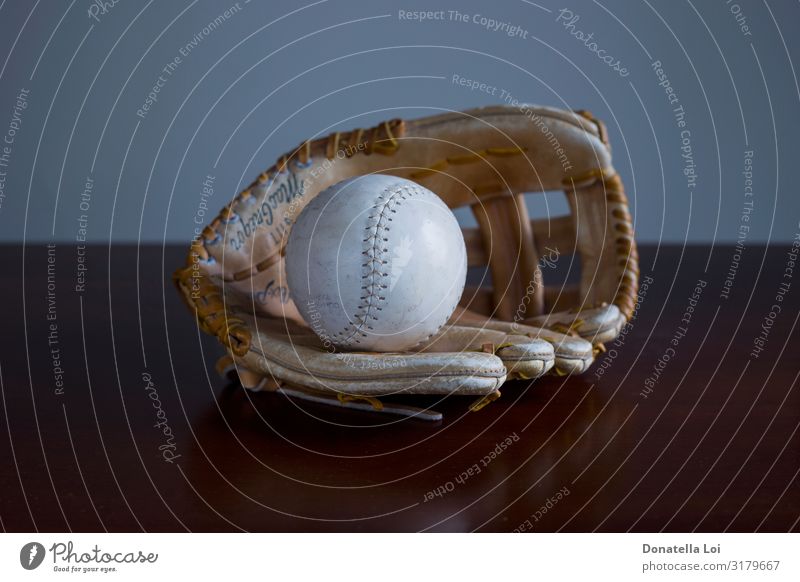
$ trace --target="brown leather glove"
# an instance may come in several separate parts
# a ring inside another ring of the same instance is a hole
[[[438,414],[399,405],[385,406],[377,397],[402,393],[475,395],[475,409],[499,396],[499,387],[508,379],[531,379],[546,373],[568,374],[585,372],[604,343],[614,339],[632,313],[638,289],[638,260],[627,200],[613,166],[604,126],[587,113],[524,105],[489,107],[407,121],[390,120],[368,130],[356,130],[307,141],[285,156],[230,202],[192,244],[186,265],[175,273],[174,280],[203,330],[218,337],[229,353],[219,363],[220,372],[235,370],[245,388],[282,390],[309,399],[438,419]],[[337,352],[324,344],[303,322],[286,287],[283,254],[289,228],[307,202],[327,187],[349,177],[371,173],[390,174],[413,180],[438,194],[450,208],[471,207],[479,228],[464,230],[469,267],[487,267],[492,283],[466,287],[459,310],[438,334],[412,352],[398,354]],[[562,217],[530,220],[524,193],[564,190],[572,213]],[[580,284],[547,286],[542,279],[543,266],[558,261],[571,261],[574,254],[580,259]]]

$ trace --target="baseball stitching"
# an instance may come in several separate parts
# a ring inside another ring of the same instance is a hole
[[[370,210],[365,231],[362,254],[365,258],[362,264],[362,296],[351,321],[339,335],[344,337],[337,342],[347,346],[360,343],[359,337],[367,337],[364,331],[373,329],[369,322],[378,320],[378,312],[382,310],[381,306],[386,300],[386,291],[388,287],[390,274],[385,270],[389,263],[388,234],[391,229],[389,223],[393,221],[391,214],[395,214],[405,200],[420,193],[419,189],[398,183],[386,187],[377,198]]]

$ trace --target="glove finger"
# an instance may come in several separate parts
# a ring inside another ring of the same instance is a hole
[[[580,336],[594,344],[600,344],[613,341],[619,334],[626,321],[624,316],[616,305],[610,304],[594,308],[584,309],[577,313],[567,312],[558,312],[546,315],[531,317],[522,322],[527,325],[565,331],[569,330],[577,332]]]
[[[238,314],[242,319],[251,323],[251,328],[255,330],[246,355],[233,357],[236,363],[256,373],[282,381],[315,389],[355,395],[376,396],[401,393],[438,394],[469,394],[482,396],[496,392],[506,379],[507,371],[501,359],[493,354],[480,352],[381,353],[367,352],[337,352],[332,346],[309,331],[286,320],[259,317],[257,323],[246,315]]]
[[[462,325],[479,327],[503,332],[513,335],[524,336],[551,344],[554,351],[554,364],[551,369],[556,375],[580,374],[586,371],[594,361],[594,352],[592,344],[585,339],[543,328],[522,324],[490,319],[461,308],[457,313],[458,320]]]
[[[447,325],[439,332],[415,350],[423,352],[485,352],[494,354],[502,360],[508,371],[508,379],[532,379],[542,376],[553,367],[555,360],[553,346],[548,342],[542,339],[526,337],[522,334],[507,333],[503,331],[473,326]]]

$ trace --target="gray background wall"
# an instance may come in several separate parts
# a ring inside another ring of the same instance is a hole
[[[428,115],[435,109],[456,109],[498,102],[501,89],[529,102],[590,110],[608,124],[618,167],[633,202],[638,238],[643,241],[735,241],[742,221],[745,150],[753,150],[753,212],[747,241],[790,240],[798,230],[800,204],[793,179],[799,162],[797,141],[799,93],[794,61],[798,55],[797,27],[800,7],[796,2],[650,0],[641,2],[571,0],[558,4],[520,0],[409,2],[324,0],[313,3],[239,0],[237,11],[207,35],[202,29],[236,3],[232,1],[152,2],[121,0],[103,10],[88,0],[67,2],[6,0],[0,6],[0,137],[19,126],[12,138],[0,201],[0,241],[74,241],[83,213],[89,241],[189,241],[201,203],[202,185],[208,174],[214,177],[213,213],[280,154],[309,136],[371,124],[388,117]],[[684,175],[680,130],[652,65],[660,60],[685,110],[698,184],[691,193]],[[580,17],[574,24],[629,70],[625,78],[607,66],[556,19],[563,7]],[[200,39],[163,83],[156,103],[143,119],[136,115],[162,71],[197,34]],[[451,19],[419,23],[400,19],[398,10],[457,10],[469,16],[469,23]],[[491,31],[471,21],[475,13],[520,27],[527,38]],[[495,97],[452,84],[454,73],[499,88]],[[21,90],[29,91],[20,121],[13,114]],[[80,204],[88,177],[93,185],[88,206]],[[735,15],[737,11],[749,29],[743,31]]]

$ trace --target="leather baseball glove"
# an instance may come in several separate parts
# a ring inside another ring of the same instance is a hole
[[[226,205],[193,243],[185,266],[173,275],[178,288],[204,331],[217,337],[228,352],[217,365],[221,373],[235,372],[245,388],[277,390],[311,400],[434,419],[440,414],[378,399],[397,394],[471,395],[476,398],[471,408],[476,410],[499,396],[499,389],[507,380],[535,378],[547,373],[579,374],[587,370],[605,342],[612,341],[632,314],[638,289],[638,260],[626,195],[614,168],[604,126],[588,113],[524,105],[494,106],[406,121],[395,119],[366,130],[358,129],[308,141],[286,155]],[[318,338],[302,320],[286,287],[283,254],[288,232],[301,209],[322,190],[346,178],[371,173],[389,174],[413,180],[437,193],[451,209],[470,206],[478,227],[463,229],[469,262],[478,284],[464,288],[461,304],[447,324],[422,345],[403,353],[338,352]],[[530,219],[524,193],[564,190],[571,213],[565,217]],[[580,280],[546,286],[542,274],[556,266],[574,273],[579,263]]]

